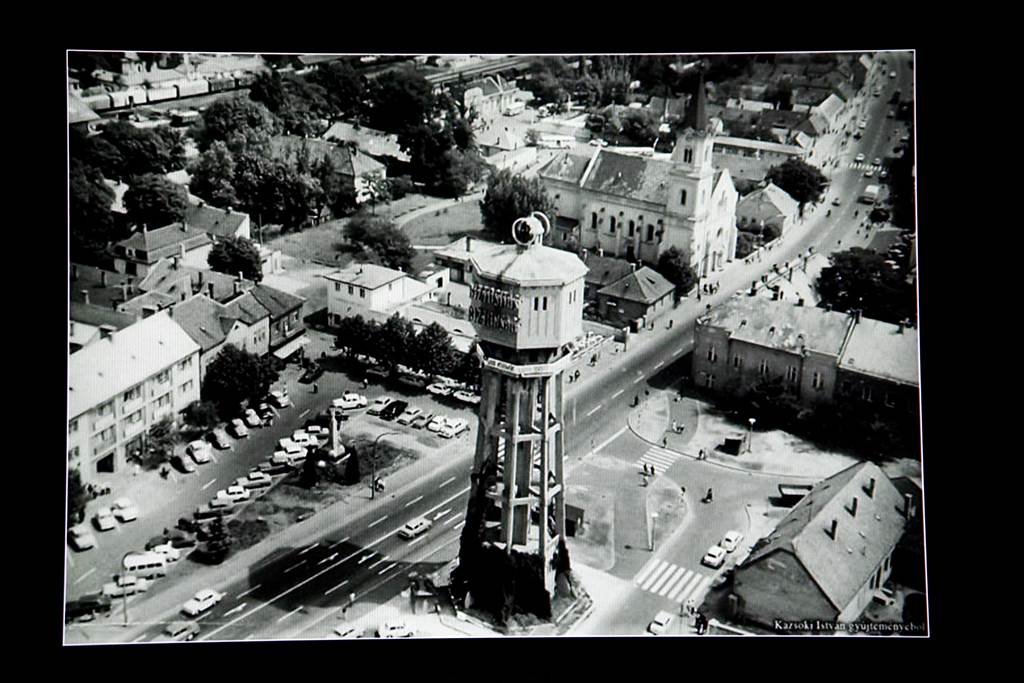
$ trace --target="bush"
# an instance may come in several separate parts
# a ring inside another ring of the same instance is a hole
[[[392,199],[397,200],[416,191],[415,185],[410,177],[406,175],[389,179],[389,183]]]

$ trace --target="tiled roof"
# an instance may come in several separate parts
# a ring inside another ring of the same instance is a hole
[[[790,195],[770,181],[766,186],[751,193],[740,199],[738,208],[758,207],[763,203],[773,206],[784,216],[795,216],[798,211],[799,205]]]
[[[194,228],[219,237],[233,236],[244,221],[248,218],[247,214],[230,209],[221,209],[206,205],[191,205],[185,210],[184,221],[190,228]]]
[[[883,379],[917,386],[919,382],[918,363],[918,332],[912,326],[901,331],[898,325],[866,318],[861,318],[854,328],[840,358],[839,365],[841,369]]]
[[[623,259],[610,257],[600,256],[596,253],[588,253],[584,259],[584,263],[588,270],[585,280],[587,284],[601,288],[618,281],[627,275],[633,272],[633,265]]]
[[[338,282],[362,287],[372,290],[404,277],[406,273],[374,264],[364,263],[354,263],[347,267],[324,275],[326,279]]]
[[[557,154],[538,171],[538,177],[572,183],[579,183],[589,163],[591,158],[586,156],[566,152]]]
[[[737,579],[741,581],[743,570],[778,551],[790,552],[795,556],[836,609],[841,612],[850,602],[896,545],[903,533],[906,521],[900,511],[903,505],[903,497],[878,466],[870,462],[854,465],[818,483],[778,524],[772,532],[758,543],[748,559],[737,570]],[[835,539],[829,536],[833,521],[836,525]]]
[[[71,264],[72,276],[69,283],[69,301],[85,302],[85,294],[82,292],[87,290],[90,304],[111,308],[113,303],[126,301],[124,284],[127,288],[128,300],[138,293],[136,287],[138,280],[136,276],[104,270],[96,267],[79,264]],[[103,284],[103,273],[106,273],[106,285]]]
[[[833,121],[844,105],[844,101],[836,93],[831,93],[827,98],[815,107],[816,112],[822,115],[829,121]]]
[[[302,55],[298,56],[298,61],[304,65],[314,65],[329,62],[336,61],[344,57],[346,55],[334,54],[318,54],[316,55]]]
[[[147,292],[139,296],[133,298],[119,306],[119,309],[126,312],[141,313],[147,306],[151,306],[161,310],[172,306],[182,300],[181,296],[176,296],[172,294],[160,292]]]
[[[325,140],[340,142],[355,142],[361,151],[372,156],[389,156],[402,161],[409,161],[409,155],[401,150],[397,135],[384,133],[375,129],[364,127],[357,128],[352,124],[345,122],[336,122],[321,136]]]
[[[363,176],[368,174],[381,172],[385,167],[380,163],[357,150],[351,151],[349,147],[324,140],[315,138],[304,138],[297,136],[276,136],[271,139],[271,152],[275,157],[283,159],[292,158],[304,149],[309,151],[311,161],[318,161],[326,157],[331,159],[339,173],[353,177]]]
[[[804,150],[798,146],[766,141],[726,136],[719,136],[714,139],[714,147],[737,147],[745,149],[757,150],[801,156],[804,154]]]
[[[504,282],[521,283],[532,283],[537,285],[562,284],[574,281],[585,276],[587,270],[584,264],[575,254],[546,246],[540,245],[523,248],[516,245],[502,245],[501,249],[496,249],[488,253],[474,253],[471,259],[474,271],[484,276]]]
[[[794,128],[800,125],[807,117],[806,113],[784,110],[769,110],[760,114],[760,123],[771,127]]]
[[[114,199],[110,207],[111,211],[123,214],[127,213],[123,202],[125,194],[130,187],[125,183],[104,178],[102,182],[114,192]]]
[[[600,294],[625,300],[651,304],[658,301],[673,291],[674,286],[659,273],[648,267],[644,266],[635,272],[631,272],[619,280],[601,289]]]
[[[123,329],[137,322],[137,316],[117,311],[106,307],[74,301],[71,301],[69,317],[71,321],[93,326],[110,325],[119,329]]]
[[[68,418],[76,417],[189,356],[198,350],[196,343],[164,312],[142,320],[113,334],[107,339],[100,340],[83,348],[68,358]]]
[[[853,320],[851,315],[807,306],[799,306],[792,302],[771,300],[745,296],[731,299],[711,313],[709,324],[730,331],[732,339],[771,348],[794,352],[799,352],[803,348],[824,354],[838,357]]]
[[[490,252],[501,249],[503,245],[499,243],[473,237],[466,236],[454,241],[446,246],[434,252],[435,257],[445,258],[457,261],[461,263],[468,263],[471,256],[481,252]]]
[[[97,114],[76,95],[68,94],[68,120],[69,124],[77,124],[100,120],[101,117]]]
[[[583,186],[590,191],[609,194],[657,204],[664,206],[668,195],[668,178],[672,163],[665,161],[616,153],[600,149],[592,169],[588,174]]]
[[[138,231],[128,238],[117,243],[117,247],[139,249],[147,253],[148,263],[154,263],[161,258],[172,253],[178,246],[184,244],[187,251],[212,243],[209,235],[205,232],[181,223],[173,223],[169,225],[151,230]]]
[[[305,301],[304,297],[297,296],[259,283],[250,292],[269,313],[272,321],[303,305]]]
[[[224,305],[225,311],[230,315],[240,320],[248,325],[254,324],[260,320],[269,317],[270,313],[251,292],[245,292],[237,298],[232,300]]]
[[[195,292],[204,294],[218,301],[223,301],[234,295],[237,278],[230,275],[211,270],[205,270],[185,265],[181,263],[175,266],[172,258],[165,258],[152,265],[148,274],[138,285],[139,289],[173,295],[179,300],[182,293],[189,297]],[[242,289],[250,289],[255,283],[244,279],[239,282]],[[209,293],[211,283],[213,287],[213,294]],[[189,278],[187,283],[181,282],[185,278]]]
[[[195,343],[199,345],[204,353],[224,342],[228,331],[234,323],[234,319],[227,315],[223,306],[203,295],[199,294],[173,307],[171,314],[174,319]]]

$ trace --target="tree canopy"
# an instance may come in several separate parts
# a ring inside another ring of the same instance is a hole
[[[183,187],[160,175],[146,174],[135,178],[124,196],[124,203],[129,222],[134,225],[152,228],[162,227],[181,220],[189,205],[187,192]]]
[[[671,247],[660,255],[659,260],[655,269],[670,282],[675,285],[677,297],[684,295],[697,283],[697,278],[686,254],[675,247]]]
[[[358,259],[394,269],[408,271],[415,253],[408,237],[403,233],[389,220],[363,213],[352,217],[345,229],[345,234],[351,245],[356,250]]]
[[[191,176],[190,187],[191,192],[216,206],[222,207],[231,206],[239,206],[239,200],[234,187],[236,166],[233,156],[224,142],[219,140],[212,143],[210,147],[195,160],[190,169]]]
[[[235,414],[242,402],[247,401],[254,403],[265,397],[271,386],[278,378],[278,372],[273,369],[269,358],[263,358],[239,348],[232,344],[226,344],[209,365],[202,386],[203,400],[211,401],[216,404],[222,416]]]
[[[102,172],[96,167],[87,165],[73,157],[70,166],[69,207],[71,248],[76,251],[96,251],[119,235],[111,208],[115,196],[113,190],[103,182]]]
[[[85,487],[82,482],[80,473],[77,468],[68,468],[68,492],[67,525],[69,528],[79,523],[83,520],[87,503],[89,499],[89,495]]]
[[[162,174],[185,167],[184,142],[179,132],[169,128],[139,129],[126,122],[116,121],[104,126],[102,134],[87,137],[77,133],[71,135],[69,150],[71,158],[99,168],[107,178],[128,181],[134,176],[149,174]]]
[[[906,320],[916,321],[916,288],[904,269],[887,262],[889,258],[872,250],[855,247],[849,250],[835,253],[830,256],[831,265],[822,269],[817,282],[817,290],[821,298],[821,305],[830,304],[834,310],[842,311],[861,310],[864,317],[894,323]]]
[[[786,192],[799,203],[801,212],[807,202],[816,201],[824,190],[827,180],[819,169],[799,159],[791,157],[781,164],[770,168],[767,175],[767,179]]]
[[[200,150],[204,151],[217,141],[222,141],[233,153],[237,153],[249,147],[267,143],[272,136],[278,133],[281,127],[279,121],[263,104],[246,97],[229,97],[220,99],[211,104],[203,114],[194,131],[194,135]]]
[[[505,169],[489,177],[486,191],[480,207],[481,217],[485,229],[493,235],[504,240],[508,238],[513,223],[516,219],[530,215],[533,211],[540,211],[553,218],[554,204],[540,180],[536,178],[528,179],[520,175],[515,175]]]
[[[228,236],[218,240],[210,252],[208,258],[208,263],[212,270],[234,276],[241,272],[243,277],[258,283],[262,280],[262,265],[258,248],[251,240],[238,236]]]

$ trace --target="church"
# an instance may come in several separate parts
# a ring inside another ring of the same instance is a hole
[[[712,165],[713,141],[723,131],[722,121],[707,116],[705,87],[701,82],[686,115],[670,160],[621,154],[599,147],[591,157],[567,152],[553,157],[537,174],[554,202],[556,217],[550,245],[575,251],[585,249],[616,257],[655,264],[663,252],[674,246],[688,255],[697,276],[708,277],[734,259],[737,240],[736,213],[738,195],[728,170],[716,170]]]

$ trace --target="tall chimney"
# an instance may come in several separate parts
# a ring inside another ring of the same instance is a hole
[[[235,295],[239,294],[241,290],[241,282],[236,280],[233,284],[233,291]]]
[[[847,509],[851,516],[855,517],[857,512],[858,506],[858,497],[854,496],[849,507]]]
[[[243,272],[238,270],[237,281],[241,282],[243,279]]]
[[[830,527],[826,530],[826,534],[833,540],[836,539],[838,523],[836,519],[832,519]]]
[[[860,323],[861,322],[862,312],[860,308],[854,310],[854,319],[856,323]]]
[[[121,284],[122,294],[124,301],[128,301],[129,298],[128,293],[128,282],[122,282]]]
[[[587,261],[588,253],[588,249],[584,248],[582,251],[582,259],[585,263]]]
[[[467,235],[466,240],[466,250],[467,252],[471,252],[472,242],[472,237],[471,235]]]
[[[869,480],[867,485],[863,489],[869,498],[873,497],[873,492],[874,494],[876,480],[872,476]]]
[[[832,311],[832,304],[830,303],[826,303],[825,306],[825,310],[828,311]]]
[[[898,324],[898,332],[899,334],[903,334],[904,332],[906,320],[901,320]]]
[[[233,207],[232,206],[228,206],[226,209],[226,213],[227,215],[231,215],[233,211]]]
[[[85,304],[89,304],[90,302],[90,294],[88,289],[83,289],[82,292],[83,299]]]
[[[211,282],[209,284],[208,282],[208,287],[209,297],[214,300],[214,284],[215,283]]]

